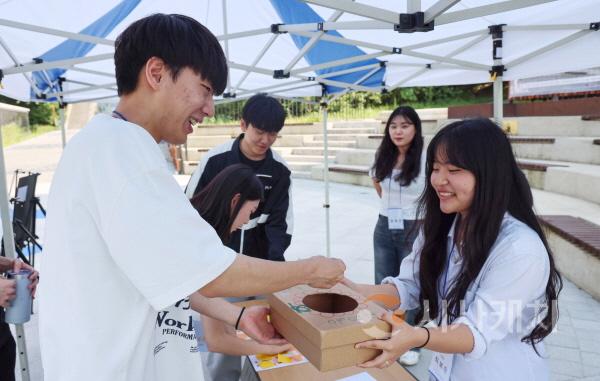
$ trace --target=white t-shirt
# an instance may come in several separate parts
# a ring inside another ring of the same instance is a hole
[[[218,277],[235,259],[234,252],[224,247],[212,227],[199,216],[166,168],[164,159],[156,142],[146,130],[134,124],[105,115],[97,115],[67,145],[55,174],[49,196],[44,253],[40,266],[45,280],[39,285],[41,353],[46,381],[93,380],[106,381],[157,380],[153,358],[154,329],[158,311],[174,304]]]
[[[201,361],[200,350],[206,352],[206,348],[200,349],[196,336],[195,323],[200,320],[200,314],[191,309],[188,297],[179,301],[172,306],[158,312],[155,328],[154,351],[156,376],[158,380],[178,380],[203,381],[203,365]]]
[[[530,344],[522,342],[522,338],[528,335],[540,318],[536,308],[544,304],[545,290],[550,274],[550,268],[548,254],[539,236],[528,226],[506,213],[503,219],[498,236],[479,274],[469,287],[465,296],[463,313],[452,324],[466,324],[474,336],[474,349],[469,353],[452,355],[450,380],[487,380],[492,381],[521,380],[544,381],[549,379],[549,368],[542,341],[535,346],[543,357],[538,356]],[[400,309],[409,310],[419,307],[420,286],[419,273],[420,254],[424,243],[422,231],[414,242],[412,253],[402,261],[398,278],[387,277],[382,282],[396,285],[401,301]],[[462,261],[454,245],[454,224],[448,235],[447,266],[438,285],[440,295],[446,294],[461,270]]]
[[[421,155],[421,166],[419,174],[411,183],[406,186],[400,186],[399,182],[394,179],[401,173],[401,169],[393,169],[391,176],[388,176],[379,183],[382,188],[379,214],[388,217],[388,208],[397,208],[402,209],[402,216],[404,220],[416,220],[418,200],[425,186],[425,155]],[[372,178],[376,177],[372,167],[369,173]]]

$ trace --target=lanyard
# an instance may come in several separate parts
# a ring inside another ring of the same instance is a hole
[[[123,114],[115,110],[113,110],[112,115],[113,117],[124,120],[124,121],[128,122],[128,121]]]

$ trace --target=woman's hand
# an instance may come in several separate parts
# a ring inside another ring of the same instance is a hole
[[[359,343],[354,347],[358,349],[366,348],[382,350],[383,351],[379,356],[374,359],[358,365],[364,368],[373,368],[371,367],[384,368],[389,367],[396,359],[409,350],[424,343],[426,339],[427,334],[423,328],[418,327],[414,327],[408,324],[402,319],[390,311],[379,318],[389,323],[392,327],[391,337],[389,339],[373,340]]]
[[[294,348],[291,344],[276,345],[274,345],[258,344],[257,342],[255,352],[258,354],[275,355],[277,354],[286,352]]]
[[[269,321],[267,317],[270,311],[269,307],[261,306],[252,306],[245,309],[240,320],[238,328],[248,335],[250,337],[260,343],[265,344],[279,346],[287,343],[287,341],[279,336]]]

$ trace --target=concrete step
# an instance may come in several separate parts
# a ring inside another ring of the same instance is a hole
[[[328,132],[328,141],[342,141],[351,139],[355,139],[359,137],[366,137],[372,135],[368,133],[366,134],[352,134],[350,137],[349,134],[339,134],[335,133],[329,134]],[[308,141],[314,141],[323,142],[325,137],[321,134],[317,134],[315,135],[308,135],[307,137]]]
[[[289,168],[292,172],[296,171],[305,172],[310,172],[313,166],[318,165],[319,165],[319,163],[311,162],[288,162],[288,166]]]
[[[342,165],[352,165],[367,166],[369,167],[373,165],[376,150],[372,149],[355,149],[350,151],[341,151],[336,153],[335,163]]]
[[[382,130],[382,128],[380,132],[379,128],[372,128],[350,127],[345,128],[347,127],[341,128],[343,127],[340,127],[336,128],[329,128],[328,130],[328,134],[333,134],[331,135],[338,134],[358,135],[371,134],[380,133]]]
[[[340,165],[331,165],[329,173],[329,180],[332,182],[350,184],[372,187],[372,181],[368,174],[368,167],[364,166]],[[316,165],[312,167],[311,174],[311,178],[315,180],[323,180],[323,165]],[[342,169],[346,171],[338,171],[335,169]]]
[[[292,171],[292,178],[299,179],[311,179],[311,172],[309,171]]]
[[[521,140],[520,134],[512,142],[513,149],[517,157],[529,159],[557,161],[588,164],[600,165],[600,145],[595,145],[593,137],[545,137],[545,139],[533,139],[530,137]]]
[[[188,160],[189,161],[200,161],[206,152],[208,152],[209,148],[205,147],[197,148],[192,148],[188,147],[187,152],[187,158],[186,156],[186,152],[184,147],[182,147],[182,156],[183,158]]]
[[[581,116],[550,116],[546,117],[508,117],[503,120],[508,121],[516,122],[516,136],[548,136],[595,137],[600,137],[600,121],[596,120],[582,120]],[[440,121],[444,124],[458,120],[453,118],[452,120]]]
[[[287,155],[282,155],[285,160],[289,163],[294,162],[301,162],[322,163],[323,161],[323,156],[317,155],[303,155],[285,154]],[[336,159],[334,155],[330,155],[329,157],[329,161],[332,162]]]
[[[416,111],[422,121],[437,120],[448,119],[448,108],[429,108],[427,109],[417,109]],[[393,110],[388,110],[380,112],[377,119],[382,121],[386,121]]]
[[[184,159],[183,164],[183,174],[187,175],[191,175],[196,169],[198,165],[198,161],[185,161]]]
[[[233,136],[229,135],[209,135],[205,136],[195,135],[190,135],[187,139],[187,144],[188,148],[200,148],[200,147],[204,148],[208,147],[211,148],[219,145],[231,140],[238,135]]]
[[[600,169],[600,165],[595,165],[553,161],[520,159],[519,162],[532,187],[554,193],[561,194],[598,204],[600,204]],[[531,165],[531,168],[527,168],[527,164]]]
[[[314,155],[323,156],[324,154],[324,147],[297,147],[296,148],[292,148],[290,153],[294,155],[309,155],[316,156]],[[328,149],[328,155],[336,155],[339,151],[348,150],[352,150],[352,148],[334,147]]]
[[[339,129],[379,129],[381,125],[381,121],[373,119],[372,120],[366,119],[365,120],[343,121],[336,121],[331,123],[332,129],[336,130]]]
[[[194,132],[189,136],[209,136],[220,135],[237,136],[242,132],[239,124],[223,125],[218,126],[216,125],[207,125],[201,124],[200,127],[194,129]],[[322,132],[322,123],[311,124],[287,124],[281,129],[282,134],[294,134],[317,133]]]
[[[332,141],[328,141],[328,146],[331,147],[343,147],[352,148],[356,147],[356,141],[354,140],[334,140]],[[304,147],[323,147],[323,141],[314,141],[312,142],[304,142]]]

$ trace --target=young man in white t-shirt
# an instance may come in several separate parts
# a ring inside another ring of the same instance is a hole
[[[305,283],[318,287],[330,287],[342,278],[345,267],[340,260],[317,257],[289,263],[266,261],[239,255],[224,247],[216,233],[195,211],[167,169],[158,145],[163,140],[171,144],[184,144],[193,126],[214,113],[213,95],[221,93],[226,85],[227,64],[218,40],[201,24],[187,16],[155,14],[131,24],[115,41],[115,72],[120,100],[113,115],[97,115],[68,143],[54,176],[49,196],[43,261],[41,267],[45,276],[40,288],[40,341],[45,380],[112,380],[162,380],[154,356],[153,333],[159,311],[189,296],[192,306],[201,313],[239,327],[257,341],[275,343],[273,327],[267,322],[265,307],[243,309],[212,297],[224,296],[247,296],[268,293]],[[185,379],[201,379],[201,372],[190,370]]]

